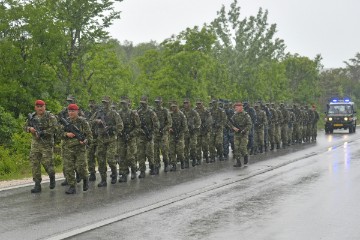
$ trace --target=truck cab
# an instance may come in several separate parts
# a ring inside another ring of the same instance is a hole
[[[326,114],[325,121],[325,133],[328,134],[333,133],[334,129],[342,129],[349,130],[349,133],[356,133],[356,123],[357,119],[356,115],[356,111],[354,103],[349,100],[351,99],[332,99],[327,105],[327,111],[324,113]]]

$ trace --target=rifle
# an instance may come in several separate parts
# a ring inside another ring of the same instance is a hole
[[[147,126],[146,122],[143,116],[140,117],[141,123],[141,128],[144,132],[147,140],[150,140],[148,141],[152,140],[152,136],[151,132]]]
[[[80,141],[80,142],[84,142],[86,145],[87,141],[86,136],[74,125],[66,120],[66,119],[61,117],[60,119],[60,123],[64,126],[64,130],[67,132],[70,132],[74,134],[76,139]]]
[[[35,112],[33,113],[29,113],[28,116],[28,122],[30,126],[34,128],[36,132],[35,133],[36,137],[41,139],[43,142],[44,133],[40,128],[38,124],[38,122],[35,118],[36,113]]]
[[[96,118],[97,119],[101,118],[99,119],[101,119],[101,124],[102,124],[104,129],[104,133],[109,137],[110,137],[110,129],[112,131],[112,127],[107,126],[105,118],[105,114],[102,110],[98,112]],[[112,133],[114,132],[111,132]]]
[[[173,131],[172,134],[174,134],[175,142],[178,142],[180,133],[179,132],[176,122],[177,121],[173,121],[172,126]]]

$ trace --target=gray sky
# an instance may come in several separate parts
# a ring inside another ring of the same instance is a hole
[[[269,11],[268,24],[276,23],[278,32],[275,36],[284,39],[288,52],[299,54],[313,59],[317,54],[321,54],[323,58],[322,62],[325,68],[336,67],[345,67],[344,61],[354,57],[356,53],[360,51],[360,0],[237,0],[241,10],[242,18],[255,15],[260,7]],[[217,12],[224,4],[228,10],[233,0],[126,0],[116,5],[117,10],[122,11],[120,20],[116,21],[110,29],[111,36],[122,42],[126,40],[131,41],[135,44],[152,40],[160,42],[173,34],[177,34],[188,27],[201,26],[205,23],[210,23],[216,16]]]

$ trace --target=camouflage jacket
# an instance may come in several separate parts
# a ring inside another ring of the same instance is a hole
[[[179,136],[183,136],[185,132],[188,132],[187,121],[185,116],[180,110],[176,112],[171,112],[172,124],[172,130],[171,134],[174,135]]]
[[[267,125],[267,117],[265,111],[261,110],[262,109],[257,109],[256,112],[257,117],[257,121],[255,125],[255,129],[259,129]]]
[[[138,113],[140,120],[140,136],[144,136],[149,140],[153,138],[154,134],[156,134],[159,132],[159,128],[160,126],[158,118],[156,114],[153,110],[148,107],[145,109],[140,108],[138,111]]]
[[[212,117],[210,111],[203,107],[199,108],[197,106],[194,110],[198,113],[201,120],[200,133],[200,135],[205,135],[211,131],[212,121]]]
[[[118,112],[123,122],[124,127],[119,136],[125,139],[126,140],[129,138],[135,137],[139,131],[140,127],[140,119],[138,114],[137,111],[134,111],[130,109],[122,109]]]
[[[184,108],[183,112],[187,120],[187,124],[188,130],[190,133],[196,132],[200,129],[201,125],[201,119],[198,113],[198,112],[193,109],[191,109],[185,110]]]
[[[77,119],[73,120],[69,118],[66,119],[68,123],[72,124],[73,125],[85,136],[88,143],[91,143],[93,138],[91,129],[89,124],[87,120],[83,117],[78,117]],[[68,147],[83,146],[85,149],[85,145],[81,145],[79,140],[76,137],[72,138],[66,137],[67,131],[63,126],[63,133],[62,138],[63,142],[63,146]]]
[[[121,133],[124,127],[123,122],[120,116],[115,110],[102,108],[98,111],[91,117],[91,121],[90,121],[92,125],[97,125],[97,131],[98,139],[103,139],[101,140],[107,139],[112,140],[116,139],[116,136]],[[97,123],[97,120],[101,120],[101,123]]]
[[[237,134],[241,134],[247,137],[251,128],[252,128],[252,122],[251,118],[248,113],[247,114],[244,110],[243,112],[237,112],[232,116],[231,121],[232,127],[237,127],[235,128],[241,129],[237,132],[235,132],[235,136]]]
[[[171,117],[170,112],[169,110],[163,107],[157,107],[159,108],[155,108],[154,111],[156,114],[158,118],[159,122],[159,132],[160,134],[167,133],[172,126],[172,121]]]

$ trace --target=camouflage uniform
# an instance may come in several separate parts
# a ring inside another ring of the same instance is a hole
[[[255,125],[255,129],[254,146],[255,150],[254,153],[255,155],[258,149],[261,153],[263,153],[264,135],[264,128],[267,124],[267,119],[265,111],[261,110],[259,104],[257,104],[256,103],[255,108],[257,119],[257,121]]]
[[[310,142],[312,134],[313,129],[313,125],[315,117],[314,112],[311,108],[310,110],[307,104],[305,108],[306,109],[308,116],[307,126],[306,137],[306,142]]]
[[[294,125],[296,121],[295,112],[294,114],[294,109],[290,108],[291,109],[288,109],[289,116],[288,129],[288,136],[287,134],[288,141],[288,145],[289,145],[293,144],[293,133]]]
[[[154,158],[154,136],[158,135],[159,127],[159,121],[157,116],[155,112],[148,107],[148,102],[147,97],[143,96],[140,101],[141,106],[139,110],[138,109],[138,114],[140,118],[141,127],[140,128],[140,133],[138,137],[138,143],[141,147],[138,150],[138,155],[139,167],[140,173],[139,178],[145,178],[146,164],[145,166],[146,159],[148,159],[150,170],[150,175],[155,175],[159,173],[160,161],[158,158],[155,163]]]
[[[230,123],[235,132],[234,137],[234,143],[235,147],[234,152],[234,158],[236,161],[236,165],[235,163],[234,167],[240,167],[241,165],[241,157],[244,157],[244,164],[248,164],[248,154],[247,150],[248,138],[249,132],[252,126],[252,122],[251,118],[248,113],[244,112],[246,111],[240,110],[242,111],[235,111],[235,113],[232,117],[231,119],[231,123]],[[241,103],[235,103],[235,106],[239,105],[243,106],[242,105]]]
[[[124,128],[118,137],[118,154],[120,159],[119,164],[119,182],[127,182],[127,176],[129,173],[129,167],[131,170],[131,179],[135,179],[137,170],[136,163],[137,146],[136,137],[139,131],[140,123],[140,119],[136,111],[129,109],[129,102],[127,98],[123,97],[121,100],[122,107],[118,112],[123,122]]]
[[[271,107],[269,103],[266,104],[271,114],[271,117],[272,118],[268,119],[268,129],[269,141],[271,146],[270,150],[274,150],[275,142],[275,124],[277,121],[277,114],[275,109]]]
[[[265,111],[266,114],[267,124],[264,125],[264,150],[266,151],[268,150],[269,142],[269,131],[271,118],[272,118],[270,109],[264,104],[263,103],[259,103],[262,110]]]
[[[302,119],[302,115],[300,110],[296,103],[295,105],[294,103],[293,107],[293,111],[295,116],[295,120],[293,126],[293,142],[296,143],[301,143],[301,134],[300,132],[302,128],[300,127],[301,125]]]
[[[249,115],[251,117],[252,123],[251,130],[250,128],[248,139],[248,144],[247,149],[251,150],[250,151],[250,155],[252,155],[254,152],[254,128],[257,121],[257,117],[256,114],[255,109],[250,106],[247,102],[244,102],[243,108]]]
[[[275,123],[275,141],[277,146],[275,147],[278,149],[280,149],[281,135],[281,124],[283,120],[282,119],[282,112],[277,108],[276,108],[275,104],[272,104],[272,107],[275,109],[277,117],[277,121]]]
[[[83,190],[86,191],[88,187],[87,184],[88,179],[87,158],[87,152],[86,145],[80,143],[78,139],[74,137],[70,139],[66,134],[70,132],[65,126],[64,132],[62,137],[63,143],[63,157],[65,165],[64,170],[66,178],[70,187],[66,193],[75,193],[75,187],[76,183],[75,172],[76,171],[80,177],[80,179],[83,179]],[[92,133],[89,124],[85,118],[81,117],[77,117],[76,119],[67,118],[67,122],[71,124],[77,128],[86,138],[87,143],[92,141]]]
[[[227,159],[228,159],[229,152],[229,148],[231,145],[231,149],[234,150],[234,132],[230,125],[228,124],[226,124],[224,128],[223,135],[224,139],[223,143],[224,149],[224,158]],[[225,101],[224,104],[224,110],[227,117],[227,122],[229,123],[231,118],[234,114],[234,110],[231,108],[230,107],[230,103],[227,101]]]
[[[312,128],[311,141],[316,141],[317,135],[317,123],[319,120],[319,115],[317,111],[316,110],[315,105],[314,107],[313,105],[312,110],[314,114],[314,117],[312,125]]]
[[[40,133],[38,132],[32,136],[30,155],[30,159],[32,167],[32,176],[35,183],[35,187],[31,191],[32,193],[41,192],[41,164],[49,176],[51,182],[50,187],[52,190],[55,186],[55,176],[53,155],[54,145],[54,135],[56,131],[57,122],[55,116],[46,110],[41,116],[36,113],[31,114],[31,117],[28,118],[24,127],[25,131],[30,132],[31,127],[36,127],[32,124],[35,123]]]
[[[288,140],[287,135],[288,129],[289,115],[288,111],[285,107],[284,103],[281,103],[280,106],[280,110],[282,115],[281,130],[281,138],[283,146],[284,149],[288,144]]]
[[[182,111],[185,115],[187,120],[188,131],[185,133],[184,138],[185,146],[184,150],[185,164],[185,168],[189,168],[189,161],[191,158],[193,168],[196,164],[196,149],[198,132],[199,132],[201,124],[201,119],[198,113],[193,109],[191,109],[189,99],[185,99],[184,102],[184,107]]]
[[[177,161],[180,161],[182,170],[184,167],[184,135],[188,130],[187,125],[187,121],[185,115],[179,110],[177,105],[176,102],[172,102],[171,106],[171,110],[172,126],[170,130],[170,159],[172,167],[169,171],[176,171],[176,167]]]
[[[210,134],[212,123],[212,119],[210,111],[207,110],[203,105],[202,101],[198,100],[196,103],[196,107],[195,109],[198,113],[200,117],[201,121],[200,131],[199,132],[197,140],[197,144],[196,155],[197,165],[201,164],[202,157],[204,157],[207,163],[209,163],[209,146]]]
[[[308,111],[304,108],[306,107],[303,107],[301,108],[303,117],[302,120],[303,120],[302,123],[302,141],[305,142],[306,142],[307,129],[308,125],[309,118]]]
[[[172,121],[170,113],[170,111],[162,106],[162,98],[158,96],[155,100],[156,106],[154,110],[158,118],[159,122],[159,132],[155,135],[154,148],[154,158],[155,162],[159,162],[160,164],[160,155],[162,155],[162,159],[164,164],[164,171],[168,173],[169,167],[169,130],[172,126]]]
[[[93,138],[88,149],[88,170],[90,174],[89,181],[95,181],[96,179],[96,160],[97,140],[97,130],[96,125],[91,125],[91,129]],[[89,106],[90,110],[85,112],[85,116],[88,121],[90,121],[91,117],[98,111],[98,108],[94,100],[90,100],[89,102]]]
[[[111,103],[109,97],[102,98],[103,108],[98,111],[91,119],[91,123],[97,125],[98,130],[98,134],[97,145],[98,143],[97,155],[99,167],[98,169],[101,177],[101,181],[98,185],[98,187],[105,187],[107,184],[107,163],[112,171],[111,178],[111,182],[112,184],[116,183],[118,174],[117,169],[117,163],[116,159],[117,151],[117,137],[123,129],[123,122],[120,116],[116,111],[111,108]]]
[[[213,122],[212,123],[212,130],[210,134],[210,142],[209,146],[210,150],[210,158],[211,158],[210,162],[215,162],[215,160],[216,154],[221,162],[223,159],[223,129],[226,124],[228,124],[228,121],[225,113],[222,109],[218,107],[218,102],[215,100],[213,100],[211,110],[210,110]]]

